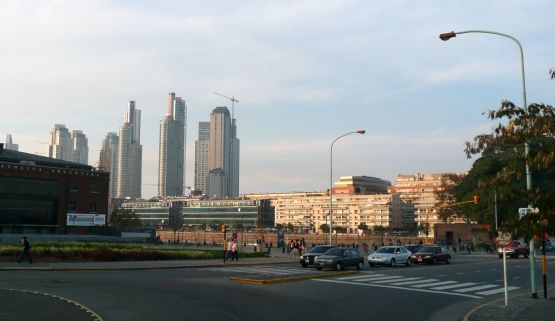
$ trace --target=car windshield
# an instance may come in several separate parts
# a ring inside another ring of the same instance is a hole
[[[323,253],[330,249],[330,247],[328,246],[317,246],[313,248],[308,252],[311,253]]]
[[[432,252],[432,253],[436,251],[436,247],[424,246],[426,247],[424,247],[417,251],[420,252],[424,252],[428,253]]]
[[[395,249],[396,248],[390,247],[383,247],[379,249],[378,249],[376,253],[394,253]]]
[[[323,254],[328,255],[341,256],[342,254],[342,250],[338,248],[333,248],[331,249],[330,249]]]

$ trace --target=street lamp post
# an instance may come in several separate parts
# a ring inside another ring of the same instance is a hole
[[[454,37],[458,34],[473,33],[480,33],[496,35],[511,39],[517,44],[520,54],[520,64],[522,88],[522,106],[527,113],[528,109],[526,94],[525,75],[524,66],[524,58],[522,45],[516,38],[510,35],[503,33],[493,31],[481,30],[468,30],[466,31],[455,32],[453,31],[440,34],[439,37],[441,40],[446,41]],[[532,297],[537,298],[535,271],[535,247],[534,240],[533,237],[530,241],[530,267],[531,279]],[[528,142],[524,141],[525,153],[526,180],[527,190],[530,191],[532,187],[532,181],[531,174],[528,162],[529,146]],[[532,204],[529,203],[527,207],[532,208]]]
[[[332,204],[333,198],[332,194],[333,182],[333,146],[335,142],[344,137],[353,134],[365,134],[365,130],[359,130],[357,131],[349,132],[342,135],[334,139],[331,144],[330,151],[330,188],[329,192],[330,196],[329,219],[329,244],[332,245],[332,221],[333,209]]]

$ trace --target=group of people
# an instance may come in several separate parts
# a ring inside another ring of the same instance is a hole
[[[229,260],[231,257],[231,261],[235,261],[234,260],[238,262],[239,257],[238,256],[238,246],[237,239],[235,238],[231,238],[227,240],[227,249],[226,260]]]
[[[291,240],[287,248],[287,252],[293,256],[300,255],[305,253],[306,245],[304,238],[300,239],[302,240],[297,239],[293,240]]]

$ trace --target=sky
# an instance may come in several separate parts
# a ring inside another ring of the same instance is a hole
[[[7,1],[0,2],[0,142],[9,133],[24,152],[46,155],[49,134],[56,123],[64,124],[71,130],[82,130],[89,139],[89,164],[97,167],[100,146],[107,132],[117,132],[122,123],[124,107],[133,99],[142,112],[141,137],[143,148],[143,198],[157,195],[159,134],[159,124],[167,109],[167,93],[174,92],[186,101],[188,112],[186,146],[186,186],[194,186],[194,142],[198,137],[198,121],[208,121],[213,108],[230,104],[225,98],[215,95],[214,91],[239,99],[235,107],[240,145],[240,193],[252,193],[325,190],[330,184],[330,142],[344,133],[364,129],[365,135],[348,135],[335,143],[333,151],[333,179],[354,175],[376,176],[393,182],[398,174],[469,171],[473,161],[464,155],[464,142],[481,133],[490,132],[494,124],[481,113],[499,107],[503,99],[522,105],[520,59],[517,47],[509,38],[476,33],[460,35],[446,42],[439,40],[438,33],[468,30],[490,30],[510,34],[521,41],[524,51],[528,103],[555,104],[555,82],[549,78],[549,70],[555,67],[555,49],[553,17],[555,2],[548,0],[451,1],[297,0],[263,1]]]

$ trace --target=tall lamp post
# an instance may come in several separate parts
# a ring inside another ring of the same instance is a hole
[[[443,42],[455,37],[459,34],[472,33],[480,33],[496,35],[511,39],[516,43],[519,49],[520,55],[521,83],[522,81],[522,106],[527,113],[528,109],[526,94],[525,75],[524,66],[524,58],[522,45],[516,38],[510,35],[503,33],[493,31],[481,30],[469,30],[465,31],[455,32],[453,31],[440,34],[439,37]],[[531,279],[532,297],[537,299],[537,294],[535,272],[535,246],[533,237],[530,241],[530,267]],[[528,162],[529,146],[528,142],[524,141],[525,151],[526,182],[527,190],[530,191],[532,187],[532,181],[531,174]],[[532,208],[532,204],[529,203],[527,207]]]
[[[335,142],[344,137],[353,134],[365,134],[365,130],[359,130],[357,131],[349,132],[342,135],[334,139],[331,144],[330,151],[330,188],[329,192],[330,196],[329,219],[330,224],[329,225],[329,244],[332,245],[332,221],[333,209],[332,205],[333,197],[332,191],[333,185],[333,146]]]

